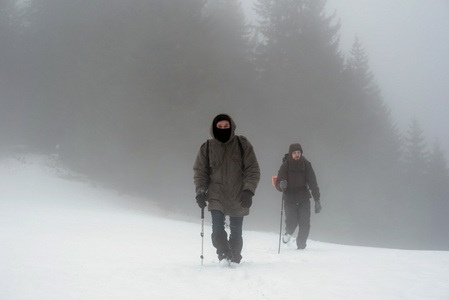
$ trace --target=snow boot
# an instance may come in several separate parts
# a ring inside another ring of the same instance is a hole
[[[232,255],[231,262],[238,263],[236,264],[240,263],[240,262],[242,258],[241,252],[243,245],[243,240],[241,236],[239,237],[233,237],[231,234],[229,241],[229,243]]]
[[[298,250],[302,250],[306,248],[307,246],[307,245],[304,241],[304,243],[300,241],[297,239],[297,248]]]
[[[217,249],[216,252],[220,261],[224,259],[231,261],[233,258],[231,250],[229,246],[229,243],[227,239],[227,235],[226,231],[221,232],[223,233],[212,233],[211,237],[213,246]]]
[[[286,233],[285,234],[283,237],[283,243],[285,243],[285,244],[289,242],[292,236],[290,234]]]

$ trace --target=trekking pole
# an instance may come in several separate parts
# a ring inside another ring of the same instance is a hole
[[[200,255],[201,261],[201,265],[203,265],[203,261],[204,257],[203,255],[204,239],[204,208],[201,208],[201,236],[202,240],[201,247],[201,257]]]
[[[282,193],[281,207],[281,211],[280,226],[279,237],[279,241],[278,254],[280,253],[281,243],[282,224],[283,217],[284,203],[284,198]]]

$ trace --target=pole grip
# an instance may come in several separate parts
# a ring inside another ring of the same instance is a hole
[[[204,208],[201,208],[201,219],[204,219]]]

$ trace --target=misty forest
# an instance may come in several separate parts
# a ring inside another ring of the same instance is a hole
[[[279,231],[281,196],[271,185],[271,176],[276,175],[290,144],[300,142],[306,158],[312,162],[321,191],[322,214],[312,216],[311,239],[335,243],[396,248],[449,250],[449,174],[444,152],[438,142],[428,141],[417,118],[411,116],[407,131],[399,130],[372,71],[367,53],[356,36],[350,53],[343,53],[339,45],[340,24],[346,21],[326,12],[326,0],[255,0],[253,11],[256,18],[251,22],[238,0],[81,0],[75,1],[43,0],[23,1],[4,0],[0,5],[0,150],[3,156],[15,151],[57,155],[62,164],[92,181],[123,193],[141,196],[144,201],[158,201],[161,208],[199,219],[199,210],[195,202],[192,167],[200,146],[209,138],[212,119],[219,113],[229,113],[236,122],[236,134],[246,136],[253,146],[261,168],[261,179],[250,214],[245,220],[244,229],[271,231]]]

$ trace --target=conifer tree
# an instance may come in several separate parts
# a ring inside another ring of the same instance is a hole
[[[441,247],[446,250],[449,245],[449,239],[446,234],[446,230],[448,225],[447,216],[449,212],[449,174],[444,154],[438,142],[435,142],[433,149],[429,152],[425,135],[417,119],[412,119],[404,141],[404,194],[407,205],[406,207],[410,219],[408,223],[414,231],[417,237],[421,242],[424,247],[427,243],[429,247]]]
[[[431,208],[432,216],[432,225],[431,229],[435,236],[439,236],[437,240],[432,242],[443,249],[447,249],[449,246],[449,238],[446,233],[449,226],[449,221],[447,217],[449,213],[449,172],[446,159],[443,151],[437,139],[434,144],[434,146],[429,158],[429,164],[427,177],[428,183],[427,187],[429,203]]]
[[[369,65],[369,60],[365,50],[362,45],[358,37],[356,37],[350,52],[350,55],[346,63],[345,70],[351,81],[354,87],[356,87],[367,95],[372,94],[377,92],[377,87],[374,82],[374,76],[371,71]]]
[[[383,173],[385,178],[386,173],[393,175],[388,177],[387,181],[397,180],[398,173],[394,172],[399,170],[400,148],[400,140],[397,128],[393,122],[389,110],[382,97],[380,89],[376,83],[372,72],[370,69],[368,56],[358,38],[356,38],[346,63],[344,72],[347,86],[345,98],[346,118],[352,121],[351,128],[346,128],[352,137],[352,141],[351,145],[358,153],[356,156],[361,158],[370,168],[375,168],[379,172]]]
[[[429,157],[429,164],[428,169],[427,176],[429,183],[429,191],[431,192],[432,196],[437,198],[446,202],[446,205],[449,205],[449,172],[444,152],[441,148],[440,143],[436,140],[433,149]]]
[[[329,120],[330,115],[325,104],[336,99],[336,89],[343,64],[342,58],[338,49],[340,24],[334,22],[334,16],[326,16],[325,9],[326,1],[322,0],[315,1],[307,0],[258,0],[255,4],[255,11],[258,16],[257,32],[260,33],[260,45],[256,48],[255,57],[261,80],[264,86],[269,85],[270,89],[266,95],[272,99],[276,99],[277,106],[283,105],[287,107],[293,105],[299,109],[288,111],[292,113],[301,114],[301,125],[319,128],[323,123],[324,118]]]
[[[250,29],[239,0],[212,0],[207,3],[204,12],[204,16],[206,20],[208,28],[202,51],[205,64],[203,70],[207,75],[205,79],[204,89],[212,93],[214,99],[228,102],[234,99],[241,98],[242,92],[247,86],[251,86],[251,82],[253,77],[253,67],[250,60]]]
[[[325,74],[321,73],[334,68],[338,72],[340,67],[341,59],[338,48],[340,24],[333,24],[334,16],[326,16],[324,10],[326,1],[322,0],[317,1],[303,0],[282,0],[278,1],[268,0],[258,0],[255,5],[255,10],[259,17],[258,31],[262,36],[262,42],[256,54],[261,71],[278,76],[282,74],[282,80],[289,78],[296,84],[301,83],[306,84],[305,78],[316,79]],[[299,77],[292,77],[292,75],[303,75]]]
[[[428,166],[429,156],[426,139],[423,131],[417,119],[413,118],[410,125],[405,138],[404,151],[404,156],[405,170],[406,176],[410,181],[411,186],[421,186],[425,181],[425,177],[428,173]]]

